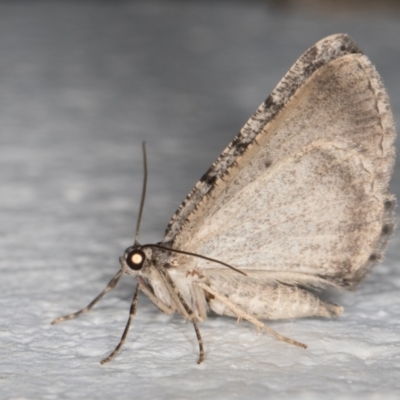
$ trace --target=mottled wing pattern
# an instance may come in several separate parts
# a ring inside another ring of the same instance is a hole
[[[249,273],[291,272],[318,276],[346,287],[351,287],[360,281],[370,267],[380,261],[394,226],[395,199],[387,190],[394,162],[394,147],[395,129],[387,95],[379,77],[369,60],[360,51],[347,35],[333,35],[319,42],[305,53],[295,64],[195,187],[173,217],[167,229],[164,241],[175,248],[208,256],[231,264]],[[202,268],[216,268],[216,264],[198,259],[189,261]]]

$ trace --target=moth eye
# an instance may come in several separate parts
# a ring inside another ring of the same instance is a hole
[[[127,263],[129,267],[130,268],[134,270],[138,270],[142,269],[144,261],[145,261],[145,255],[143,251],[139,250],[134,250],[127,255],[126,260]]]

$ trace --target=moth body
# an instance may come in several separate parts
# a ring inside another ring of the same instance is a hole
[[[224,295],[228,300],[238,306],[244,311],[260,320],[270,320],[287,319],[309,317],[323,317],[330,318],[341,314],[343,308],[332,303],[324,302],[311,292],[296,285],[287,285],[279,283],[260,283],[258,278],[246,277],[238,279],[233,276],[225,276],[222,274],[210,279],[210,287]],[[209,307],[217,314],[230,316],[236,318],[241,317],[233,313],[228,306],[216,299],[209,299]]]
[[[146,258],[141,269],[137,270],[131,269],[126,261],[141,246],[127,248],[121,263],[124,272],[137,278],[142,290],[151,293],[150,300],[161,309],[166,309],[168,313],[180,312],[185,319],[190,320],[204,321],[207,317],[207,313],[210,309],[217,314],[240,318],[247,314],[251,315],[258,319],[270,320],[309,317],[323,317],[330,318],[338,315],[342,312],[342,308],[332,303],[322,301],[313,292],[299,286],[294,275],[291,282],[289,277],[272,271],[266,274],[249,273],[247,277],[234,272],[215,269],[202,270],[196,267],[196,259],[192,260],[186,255],[177,259],[165,254],[166,250],[144,248],[143,252]],[[214,297],[207,289],[219,292],[223,300]],[[232,304],[244,312],[239,315],[230,308]],[[321,280],[319,284],[330,284]],[[279,279],[288,283],[280,283]]]

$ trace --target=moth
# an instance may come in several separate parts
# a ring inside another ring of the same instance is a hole
[[[388,191],[395,158],[394,141],[396,133],[387,93],[375,68],[350,37],[344,34],[336,34],[321,40],[303,54],[191,191],[171,219],[162,242],[142,245],[137,241],[144,197],[142,197],[134,244],[126,249],[120,260],[120,269],[107,286],[87,307],[75,313],[56,319],[53,324],[76,317],[90,310],[107,292],[114,288],[124,272],[136,278],[136,286],[126,327],[117,348],[101,363],[107,362],[115,356],[125,341],[131,321],[136,312],[139,292],[143,292],[162,312],[169,314],[177,312],[193,324],[199,345],[198,364],[204,360],[204,348],[197,323],[206,320],[209,309],[218,314],[246,320],[280,340],[303,347],[306,345],[280,335],[269,328],[261,321],[310,317],[334,318],[342,313],[342,307],[321,299],[317,292],[330,287],[354,289],[373,266],[381,261],[394,227],[395,196]]]

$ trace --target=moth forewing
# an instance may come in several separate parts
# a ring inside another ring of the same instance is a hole
[[[257,142],[247,145],[247,151],[238,156],[228,175],[216,181],[216,185],[188,217],[187,223],[176,237],[174,244],[186,250],[225,260],[245,271],[250,268],[299,272],[320,276],[346,287],[355,285],[370,267],[378,262],[393,230],[393,207],[386,211],[386,204],[394,204],[393,197],[388,190],[388,183],[394,160],[393,140],[395,134],[387,96],[369,60],[364,56],[356,54],[344,56],[322,67],[308,78],[271,122],[256,137]],[[325,104],[322,110],[317,109],[320,103]]]

